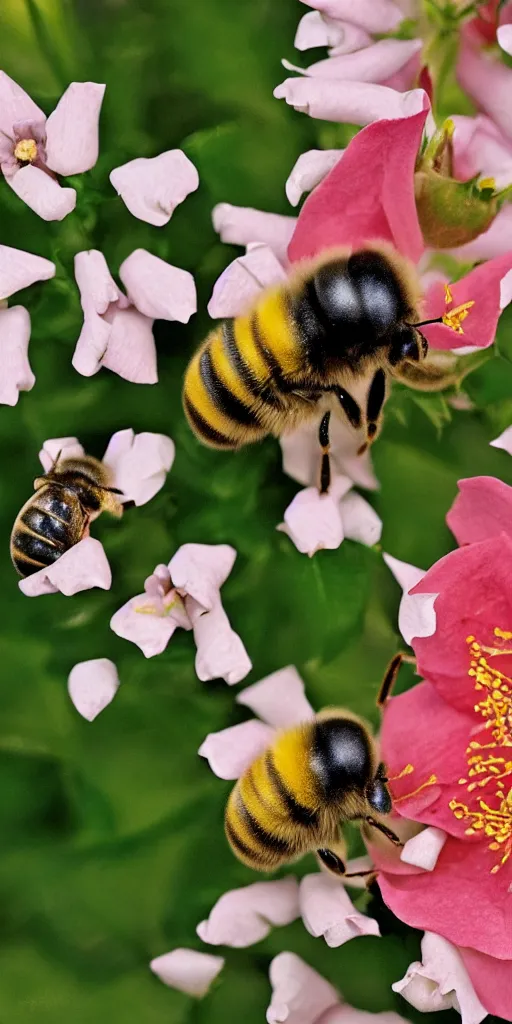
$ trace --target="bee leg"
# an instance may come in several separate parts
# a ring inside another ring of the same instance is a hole
[[[325,848],[323,849],[318,849],[316,853],[319,859],[330,872],[339,875],[345,875],[345,863],[333,852],[329,849]]]
[[[383,707],[391,695],[397,679],[401,666],[404,662],[416,664],[416,660],[414,656],[408,655],[402,652],[398,652],[391,660],[387,668],[378,693],[377,702],[377,707]]]
[[[380,368],[376,371],[370,386],[367,399],[366,418],[367,445],[371,444],[377,437],[382,416],[382,411],[386,396],[386,375],[384,369]]]
[[[334,386],[325,390],[334,392],[351,426],[356,430],[360,429],[362,421],[361,410],[358,404],[346,389],[338,386]]]
[[[390,371],[395,379],[413,389],[428,391],[440,391],[457,383],[461,378],[461,371],[456,372],[457,358],[453,353],[439,352],[430,352],[424,360],[418,362],[405,360],[394,366],[390,366]]]
[[[319,431],[319,441],[322,451],[322,457],[320,475],[320,486],[319,490],[320,494],[324,494],[328,492],[331,480],[330,459],[330,448],[329,433],[330,411],[326,411],[321,421]]]
[[[391,830],[371,816],[365,816],[364,821],[372,827],[379,831],[384,835],[395,845],[401,847],[404,845],[396,834]]]

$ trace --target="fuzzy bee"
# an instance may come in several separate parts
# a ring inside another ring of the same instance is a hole
[[[11,558],[17,571],[21,576],[26,577],[50,565],[84,537],[91,522],[106,510],[118,517],[122,515],[123,505],[119,499],[120,491],[111,486],[108,471],[102,463],[90,456],[62,459],[58,455],[50,471],[34,481],[34,494],[21,509],[14,523],[10,543]]]
[[[345,874],[344,853],[345,847],[340,827],[344,821],[357,821],[384,834],[394,845],[401,845],[400,838],[378,818],[391,812],[392,804],[385,767],[378,757],[375,742],[366,724],[352,712],[328,707],[311,720],[278,734],[275,740],[243,773],[230,794],[225,813],[225,830],[230,846],[238,859],[257,871],[272,871],[308,852],[315,852],[322,863],[334,874]],[[391,692],[404,656],[399,653],[391,662],[379,692],[378,705],[382,707]]]
[[[234,449],[293,428],[306,419],[319,417],[326,403],[340,411],[361,439],[360,453],[378,436],[390,377],[417,389],[437,390],[452,384],[455,378],[444,363],[427,360],[428,344],[418,328],[434,321],[419,321],[420,287],[414,268],[389,245],[369,246],[353,253],[335,251],[298,270],[283,284],[263,292],[247,314],[223,322],[213,330],[191,360],[184,379],[183,406],[192,429],[201,441],[216,448]],[[321,492],[329,488],[329,408],[321,417],[319,439],[322,450]]]

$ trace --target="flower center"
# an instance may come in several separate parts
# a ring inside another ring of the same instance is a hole
[[[512,855],[512,680],[489,664],[488,658],[512,653],[512,649],[504,646],[504,642],[512,640],[512,633],[495,627],[496,646],[488,647],[481,644],[472,635],[467,638],[472,662],[468,674],[474,681],[475,690],[480,697],[473,709],[483,720],[483,728],[490,738],[487,743],[471,740],[466,751],[467,777],[459,779],[459,785],[464,786],[468,795],[473,793],[477,794],[476,809],[472,809],[465,803],[455,799],[451,800],[449,806],[457,819],[467,822],[466,836],[479,835],[490,840],[488,850],[499,854],[499,859],[490,872],[496,874]],[[487,788],[493,795],[480,796],[477,791]],[[511,752],[509,757],[507,747]]]
[[[38,153],[37,144],[35,140],[31,138],[26,138],[19,140],[14,149],[14,157],[21,162],[32,163],[36,160]]]
[[[449,327],[455,332],[459,334],[464,334],[461,324],[466,318],[470,310],[475,303],[475,300],[470,300],[452,309],[448,309],[441,319],[444,324]],[[447,306],[453,303],[453,297],[449,285],[445,285],[445,302]]]

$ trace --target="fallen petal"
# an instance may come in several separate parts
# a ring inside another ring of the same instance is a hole
[[[461,1014],[463,1024],[479,1024],[488,1013],[477,997],[467,971],[457,948],[444,938],[431,932],[425,932],[421,945],[423,963],[417,962],[411,964],[404,978],[392,985],[392,989],[400,994],[413,1006],[421,1012],[429,1012],[454,1008]]]
[[[500,435],[490,443],[491,446],[505,450],[508,454],[512,454],[512,426],[510,426]]]
[[[335,988],[293,952],[282,952],[271,961],[269,974],[272,987],[272,997],[266,1016],[268,1024],[316,1024],[324,1012],[338,1004],[339,1000]]]
[[[239,207],[226,203],[220,203],[213,208],[212,215],[213,226],[223,242],[243,246],[256,242],[264,243],[270,247],[281,264],[286,267],[287,261],[287,249],[296,224],[296,218],[264,212],[251,208]]]
[[[43,444],[42,448],[39,453],[39,458],[45,473],[48,473],[54,465],[58,457],[61,459],[74,458],[82,458],[85,454],[85,450],[76,437],[63,437],[59,438],[47,439]]]
[[[337,947],[352,939],[362,935],[381,935],[377,921],[357,911],[340,881],[326,873],[321,872],[306,876],[301,880],[299,893],[300,911],[307,931],[315,937],[323,936],[328,946]]]
[[[153,321],[134,308],[123,309],[115,308],[109,330],[106,350],[99,364],[131,382],[141,384],[155,384],[158,380],[156,349],[152,328]],[[73,359],[73,365],[77,370],[78,349],[82,336],[80,337]],[[95,341],[99,341],[100,337],[96,323]]]
[[[101,711],[111,703],[119,687],[120,683],[116,666],[111,660],[103,658],[81,662],[75,665],[68,676],[68,691],[73,704],[80,714],[89,721],[93,721]]]
[[[317,488],[310,487],[298,492],[284,513],[284,522],[276,528],[287,534],[300,552],[312,557],[317,551],[324,549],[337,549],[344,538],[343,525],[338,502],[329,494],[320,494]]]
[[[220,972],[225,962],[224,958],[186,948],[179,948],[151,960],[150,968],[164,984],[190,995],[199,998],[205,996],[214,980]]]
[[[382,531],[382,522],[372,506],[360,495],[351,490],[341,501],[340,508],[343,530],[345,537],[371,547],[379,542]]]
[[[510,93],[512,86],[512,70],[492,54],[481,49],[477,49],[469,39],[467,32],[462,32],[456,72],[459,84],[470,98],[498,127],[507,138],[512,138],[512,113],[510,107]]]
[[[240,636],[232,629],[219,597],[212,609],[196,619],[194,625],[194,637],[197,648],[195,664],[196,673],[201,682],[222,677],[230,686],[239,682],[251,671],[252,665]]]
[[[54,277],[56,270],[55,264],[49,260],[31,253],[4,245],[0,245],[0,300],[7,298],[19,290],[25,288],[38,281],[43,281]]]
[[[12,137],[13,125],[19,121],[26,121],[45,122],[45,116],[43,112],[22,88],[4,72],[0,70],[0,132]]]
[[[447,834],[442,830],[432,826],[424,829],[406,842],[399,856],[402,862],[421,868],[427,871],[433,871],[440,853],[446,841]]]
[[[205,943],[213,945],[225,945],[235,948],[245,948],[259,942],[267,936],[273,927],[287,925],[299,917],[299,888],[296,879],[292,876],[275,881],[259,882],[223,894],[214,906],[207,920],[200,923],[197,928],[197,934]]]
[[[124,499],[133,501],[136,506],[144,505],[155,496],[163,486],[174,461],[175,449],[173,441],[165,435],[146,432],[135,434],[132,428],[116,432],[112,437],[103,458],[104,464],[111,470],[113,482],[122,492]]]
[[[304,192],[308,192],[317,186],[340,159],[344,151],[334,149],[332,150],[311,150],[299,156],[287,180],[285,188],[287,197],[292,206],[297,206]]]
[[[190,273],[174,266],[142,249],[136,249],[119,267],[119,275],[127,291],[129,299],[146,317],[187,323],[192,315],[197,309],[197,300],[194,279]]]
[[[21,305],[7,308],[0,308],[0,349],[2,356],[2,372],[0,380],[0,404],[15,406],[18,401],[20,391],[30,391],[35,383],[35,377],[31,369],[28,358],[28,348],[31,326],[29,312]]]
[[[65,176],[82,173],[91,169],[97,162],[99,150],[99,117],[106,85],[89,82],[74,82],[68,86],[46,123],[46,154],[48,167],[55,172]]]
[[[210,611],[217,602],[220,588],[226,580],[232,570],[236,557],[236,549],[224,544],[214,545],[187,543],[181,546],[170,561],[169,569],[174,586],[185,595],[190,595],[201,607],[203,611]]]
[[[359,0],[356,7],[351,0],[301,0],[308,5],[334,19],[346,20],[362,27],[371,33],[381,33],[390,32],[397,28],[404,16],[398,5],[389,0]]]
[[[273,95],[279,99],[283,99],[297,110],[317,119],[332,121],[340,123],[346,122],[363,126],[382,119],[396,119],[410,116],[427,109],[428,100],[423,90],[417,89],[401,93],[382,85],[364,82],[343,81],[321,78],[288,78],[275,89]]]
[[[263,289],[286,280],[286,275],[281,264],[270,247],[265,244],[250,244],[247,254],[237,258],[225,269],[216,282],[207,308],[209,315],[213,318],[235,317],[244,313],[249,309]]]
[[[170,608],[165,615],[159,614],[155,604],[145,593],[132,598],[114,613],[110,621],[110,627],[117,635],[134,643],[140,648],[146,658],[153,657],[161,653],[167,646],[178,625],[170,613]]]
[[[199,176],[193,164],[181,150],[175,149],[163,153],[153,158],[136,158],[114,169],[109,176],[111,182],[133,216],[156,226],[162,226],[168,223],[175,209],[189,194],[199,187]]]
[[[249,708],[262,720],[276,729],[285,729],[301,723],[314,717],[314,712],[305,695],[305,686],[296,668],[291,665],[274,672],[255,684],[243,690],[236,698],[237,702]]]
[[[56,180],[39,168],[32,165],[26,165],[5,179],[10,188],[39,216],[46,221],[60,221],[76,208],[76,191],[72,188],[62,188]]]
[[[352,23],[336,20],[322,14],[318,11],[312,11],[303,16],[298,26],[294,42],[295,49],[303,51],[313,48],[328,46],[335,48],[336,54],[349,53],[367,46],[371,43],[371,36],[362,28]]]
[[[71,596],[79,592],[96,587],[106,590],[110,589],[112,578],[110,567],[103,547],[99,541],[88,536],[65,552],[56,562],[19,582],[19,588],[27,596],[32,597],[59,592],[67,596]]]
[[[211,770],[220,778],[227,780],[237,780],[258,756],[265,751],[274,738],[274,729],[257,720],[253,719],[235,726],[210,734],[206,737],[198,751],[199,755],[207,759]]]

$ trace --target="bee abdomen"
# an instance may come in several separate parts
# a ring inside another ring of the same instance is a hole
[[[309,829],[314,829],[318,827],[319,823],[319,817],[317,811],[302,804],[291,791],[286,784],[276,767],[273,758],[271,749],[265,756],[265,765],[268,776],[280,800],[284,806],[289,817],[294,824]]]
[[[53,563],[71,546],[69,536],[69,525],[53,513],[33,505],[25,509],[18,518],[13,531],[11,543],[11,554],[13,562],[18,572],[25,577]]]

